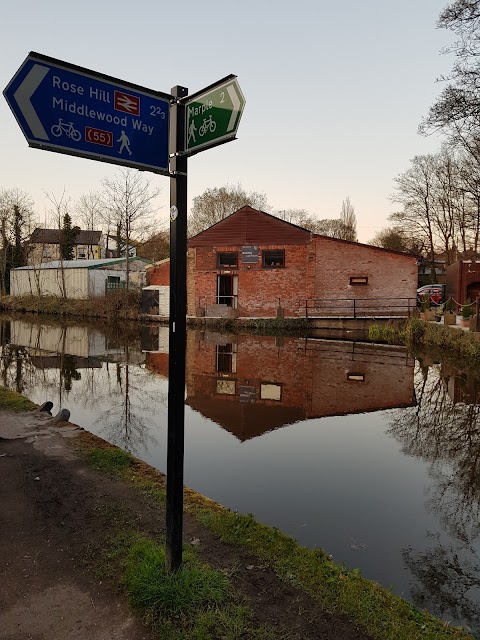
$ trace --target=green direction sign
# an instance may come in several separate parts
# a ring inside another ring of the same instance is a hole
[[[185,151],[192,153],[217,145],[235,138],[238,127],[245,104],[245,100],[235,76],[230,78],[187,99],[186,111]]]

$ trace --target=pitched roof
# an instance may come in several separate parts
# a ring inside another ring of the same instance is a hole
[[[30,239],[31,243],[40,244],[60,244],[61,236],[61,229],[48,229],[36,228],[33,232]],[[73,242],[76,245],[98,245],[99,243],[102,232],[100,231],[80,230],[77,234]]]
[[[267,213],[254,209],[249,206],[245,206],[224,219],[189,239],[189,247],[205,246],[254,245],[289,245],[308,244],[312,233],[308,230],[280,219]]]

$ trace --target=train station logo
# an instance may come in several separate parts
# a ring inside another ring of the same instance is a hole
[[[133,115],[140,116],[140,98],[126,93],[115,90],[114,95],[114,109]]]

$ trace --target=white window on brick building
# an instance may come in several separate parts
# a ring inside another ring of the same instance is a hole
[[[357,382],[364,382],[365,380],[365,374],[358,372],[351,372],[347,373],[347,380]]]

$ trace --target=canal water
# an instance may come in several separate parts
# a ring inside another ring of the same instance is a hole
[[[479,382],[474,376],[425,358],[417,362],[404,348],[310,338],[234,335],[189,330],[187,344],[185,482],[190,487],[232,509],[253,514],[261,522],[278,527],[308,547],[320,547],[342,562],[452,624],[463,624],[480,635],[479,553],[480,549],[480,418]],[[16,389],[38,403],[48,400],[71,411],[71,420],[165,472],[166,468],[168,333],[167,327],[131,325],[103,329],[91,324],[38,323],[7,317],[0,319],[0,384]]]

